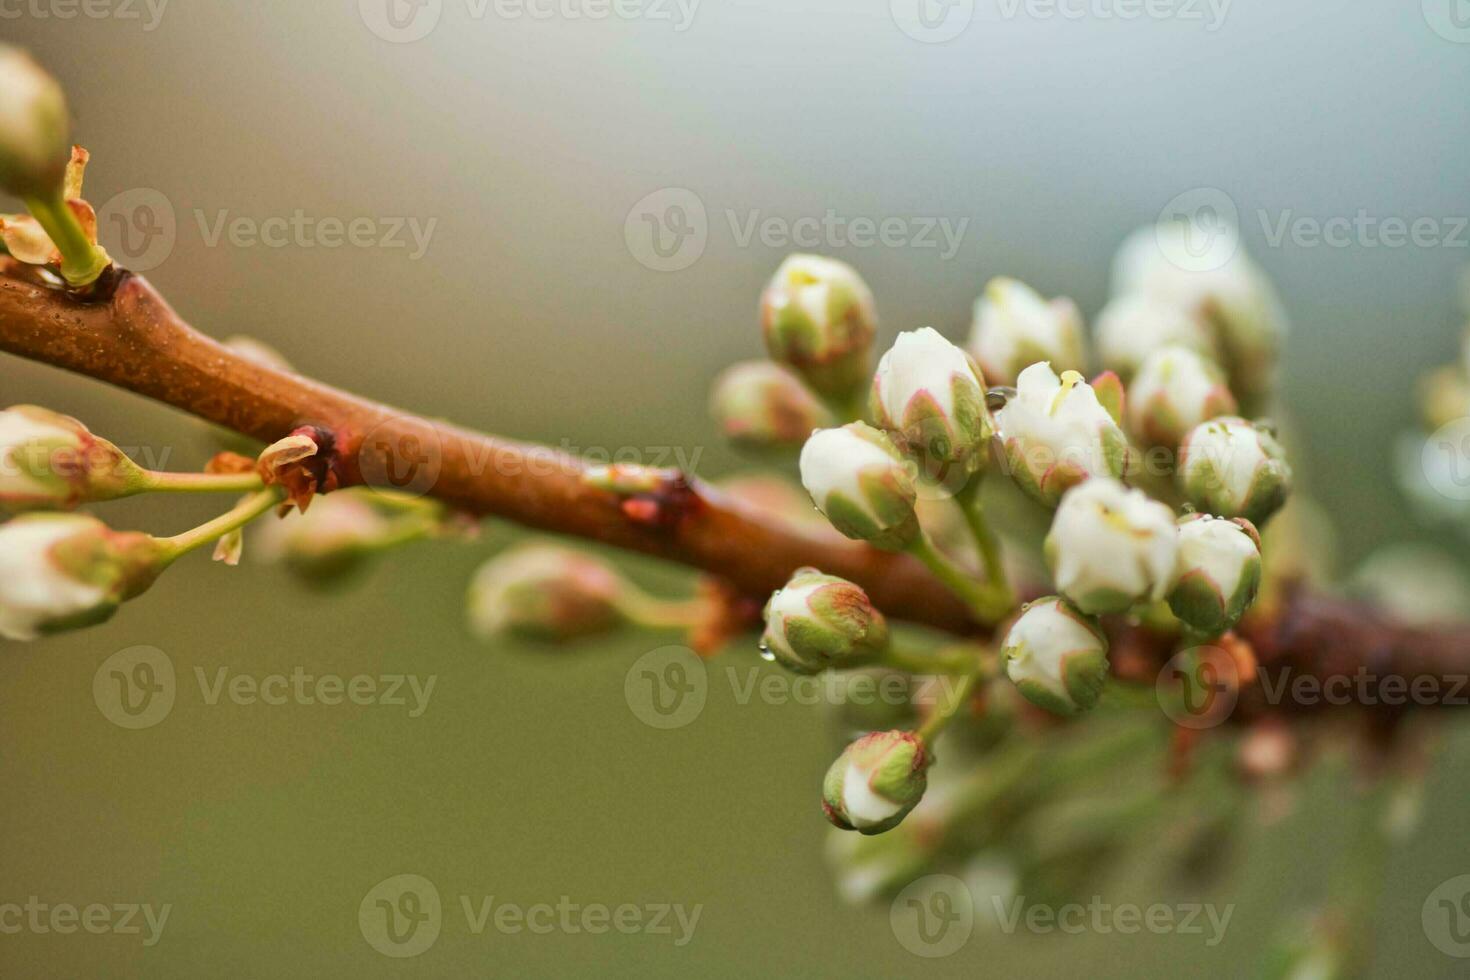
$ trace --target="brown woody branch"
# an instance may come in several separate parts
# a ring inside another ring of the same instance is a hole
[[[589,485],[586,462],[559,451],[449,426],[346,393],[316,381],[251,362],[189,327],[142,277],[121,271],[98,296],[81,301],[41,281],[25,266],[0,257],[0,349],[116,385],[262,441],[275,441],[303,425],[313,425],[332,436],[332,463],[341,485],[407,486],[471,513],[505,518],[535,529],[572,535],[683,563],[721,577],[752,598],[763,598],[805,564],[856,581],[887,614],[961,634],[977,630],[963,606],[916,561],[805,530],[682,474],[665,472],[655,486],[629,497]],[[1456,679],[1470,673],[1470,629],[1409,629],[1352,603],[1293,590],[1269,616],[1258,616],[1241,631],[1256,649],[1265,673],[1289,669],[1295,676],[1429,678],[1443,683],[1446,695]],[[1157,663],[1168,651],[1157,639],[1118,623],[1114,642]],[[1254,714],[1250,696],[1241,705]]]

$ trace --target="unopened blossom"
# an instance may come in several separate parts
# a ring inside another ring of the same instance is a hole
[[[1067,371],[1059,378],[1048,363],[1031,365],[1021,373],[1016,392],[995,415],[1011,475],[1026,492],[1047,506],[1054,506],[1066,490],[1093,475],[1121,477],[1128,467],[1128,440],[1117,422],[1099,400],[1096,392],[1076,371]]]
[[[816,255],[793,254],[784,261],[764,291],[761,301],[761,322],[766,345],[772,359],[795,369],[819,394],[838,400],[850,398],[866,383],[877,319],[873,296],[854,268],[840,261]]]
[[[919,330],[898,334],[893,347],[881,357],[872,385],[871,406],[877,425],[890,433],[897,444],[911,454],[932,463],[977,468],[985,464],[993,431],[985,398],[985,383],[970,355],[927,326]]]
[[[1291,489],[1292,473],[1283,449],[1272,433],[1264,427],[1238,417],[1222,417],[1204,423],[1191,430],[1180,445],[1176,479],[1189,502],[1199,511],[1225,517],[1242,517],[1259,527],[1283,505]]]
[[[866,834],[878,834],[897,826],[922,798],[927,784],[926,771],[932,760],[924,741],[913,732],[895,731],[869,733],[850,744],[828,770],[823,785],[823,809],[829,821],[840,828]]]
[[[1262,567],[1259,535],[1251,523],[1242,519],[1228,519],[1196,514],[1183,519],[1179,524],[1175,582],[1168,597],[1170,607],[1179,619],[1199,633],[1209,636],[1217,636],[1232,628],[1254,600],[1260,583]]]
[[[33,640],[44,634],[96,624],[111,617],[120,603],[147,590],[168,560],[161,545],[149,536],[133,532],[114,532],[97,519],[81,514],[27,514],[0,525],[0,635],[13,640]]]
[[[1007,633],[1002,648],[1008,676],[1027,700],[1056,714],[1073,715],[1090,709],[1098,700],[1108,673],[1108,644],[1105,636],[1097,625],[1066,599],[1052,595],[1029,603]]]
[[[824,574],[813,568],[804,568],[797,571],[785,586],[773,593],[764,610],[765,627],[760,648],[780,664],[797,673],[812,674],[831,668],[847,668],[867,663],[879,655],[888,645],[888,628],[885,618],[873,605],[860,587],[844,579]]]
[[[1115,371],[1125,380],[1130,380],[1151,353],[1163,347],[1186,347],[1206,357],[1218,357],[1218,351],[1213,332],[1203,318],[1184,305],[1163,297],[1142,293],[1128,293],[1112,299],[1098,315],[1095,326],[1095,342],[1102,367]]]
[[[1178,546],[1175,518],[1170,508],[1110,478],[1093,478],[1069,491],[1062,499],[1044,544],[1044,554],[1058,590],[1088,615],[1123,612],[1136,603],[1163,599],[1172,584]]]
[[[260,529],[262,554],[269,559],[282,561],[294,572],[313,584],[326,584],[340,580],[359,568],[393,536],[396,526],[393,520],[375,505],[368,494],[347,490],[324,495],[315,501],[308,511],[288,514],[277,521],[267,521]]]
[[[0,513],[17,513],[33,510],[71,510],[83,504],[116,498],[137,491],[145,474],[113,444],[97,436],[78,420],[37,406],[19,405],[0,411]]]
[[[586,553],[555,545],[536,543],[513,548],[489,560],[476,572],[468,591],[468,612],[471,628],[484,639],[507,633],[531,639],[565,641],[608,631],[625,620],[618,603],[625,587],[622,577],[606,563]]]
[[[909,468],[887,434],[856,421],[840,428],[817,430],[806,443],[800,457],[801,479],[816,506],[842,535],[892,550],[904,548],[915,540],[919,531],[915,512],[916,488]]]
[[[1127,412],[1130,427],[1135,436],[1151,445],[1174,449],[1192,428],[1209,419],[1233,414],[1239,409],[1223,373],[1215,363],[1187,347],[1171,346],[1154,351],[1143,363],[1128,389]]]
[[[15,196],[34,197],[52,192],[60,186],[70,147],[68,114],[64,95],[58,83],[24,51],[9,45],[0,45],[0,189]]]
[[[990,281],[976,303],[969,346],[989,383],[995,385],[1014,385],[1024,369],[1037,362],[1050,361],[1058,371],[1081,370],[1086,367],[1084,327],[1080,312],[1071,300],[1063,298],[1047,300],[1026,284],[1008,277],[999,277]]]
[[[1214,327],[1235,391],[1249,400],[1266,394],[1272,385],[1288,321],[1271,281],[1239,245],[1216,266],[1205,268],[1191,267],[1181,259],[1196,253],[1200,245],[1219,235],[1239,236],[1235,228],[1202,228],[1190,222],[1172,222],[1142,228],[1127,239],[1116,256],[1113,269],[1114,294],[1140,294],[1168,301],[1205,320]]]
[[[837,421],[830,410],[790,369],[770,361],[741,362],[726,369],[716,380],[711,393],[711,412],[726,437],[738,447],[754,450],[774,449],[795,451],[800,448],[814,429],[832,426]]]

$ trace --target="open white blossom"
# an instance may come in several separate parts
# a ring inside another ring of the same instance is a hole
[[[1007,633],[1002,650],[1009,677],[1028,700],[1055,713],[1069,715],[1091,708],[1097,701],[1108,671],[1106,638],[1099,628],[1065,599],[1053,596],[1039,599],[1029,604]]]
[[[1058,590],[1086,614],[1121,613],[1137,602],[1162,600],[1172,585],[1178,545],[1175,517],[1168,507],[1109,478],[1093,478],[1069,491],[1061,500],[1044,546],[1045,556]]]
[[[816,505],[836,529],[848,537],[891,549],[903,548],[917,537],[918,527],[914,509],[917,492],[910,470],[887,435],[859,421],[842,427],[815,431],[802,449],[799,464],[802,482]]]
[[[970,348],[990,384],[1014,385],[1024,368],[1041,361],[1051,361],[1059,370],[1080,370],[1086,367],[1084,327],[1080,312],[1070,299],[1059,298],[1048,301],[1026,284],[1006,276],[992,279],[976,303],[970,341]]]
[[[995,416],[1013,479],[1036,500],[1053,507],[1067,489],[1093,475],[1123,477],[1128,465],[1128,442],[1117,422],[1099,401],[1096,392],[1076,371],[1067,371],[1059,378],[1048,363],[1038,363],[1022,371],[1015,394]]]

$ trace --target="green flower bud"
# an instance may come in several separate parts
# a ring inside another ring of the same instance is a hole
[[[1196,514],[1179,521],[1176,583],[1168,597],[1170,607],[1179,619],[1202,634],[1217,636],[1232,628],[1254,601],[1260,583],[1262,567],[1259,536],[1254,526],[1244,519],[1231,520]]]
[[[833,425],[836,421],[829,408],[807,388],[795,374],[786,368],[768,361],[751,361],[734,365],[724,371],[716,381],[711,394],[711,412],[726,437],[739,448],[750,450],[798,450],[813,430]]]
[[[922,798],[926,788],[926,770],[932,761],[924,743],[914,732],[894,731],[869,733],[850,744],[828,770],[823,785],[823,810],[829,821],[839,828],[866,834],[878,834],[897,826]]]
[[[146,591],[169,561],[164,546],[146,534],[113,531],[91,516],[67,514],[26,514],[0,526],[0,636],[15,640],[33,640],[41,635],[93,625],[111,618],[120,603]]]
[[[513,548],[484,563],[473,578],[467,597],[471,628],[485,640],[506,633],[527,639],[562,642],[609,631],[625,620],[618,603],[625,586],[617,572],[597,558],[572,549],[537,542]]]
[[[831,668],[846,668],[870,662],[887,647],[888,629],[885,618],[870,602],[865,592],[855,584],[812,568],[804,568],[797,571],[783,588],[774,592],[765,609],[765,630],[761,640],[762,653],[795,673],[812,674]]]
[[[1098,477],[1071,489],[1063,498],[1044,543],[1044,555],[1058,589],[1085,614],[1121,613],[1138,603],[1162,600],[1172,584],[1177,552],[1177,528],[1172,510],[1140,491],[1127,488],[1114,480]]]
[[[795,369],[818,393],[838,401],[853,396],[866,383],[877,320],[872,294],[852,266],[834,259],[795,253],[782,263],[761,298],[761,321],[766,345],[772,359]]]
[[[920,330],[899,334],[893,347],[881,357],[874,377],[871,398],[872,411],[878,426],[889,432],[897,444],[914,457],[939,466],[957,465],[969,471],[986,465],[993,429],[986,403],[985,386],[979,370],[967,353],[927,326]]]
[[[0,44],[0,189],[19,197],[39,197],[60,191],[70,152],[68,113],[63,93],[56,81],[22,49]]]
[[[811,498],[836,529],[849,538],[867,541],[880,548],[900,550],[916,540],[920,528],[915,513],[917,490],[907,464],[886,434],[859,421],[839,428],[818,430],[809,438],[802,451],[799,463],[802,481]]]
[[[1193,427],[1207,420],[1237,412],[1237,404],[1226,383],[1224,375],[1214,363],[1186,347],[1172,346],[1154,351],[1143,363],[1129,389],[1126,403],[1130,427],[1138,438],[1148,444],[1174,450]]]
[[[1108,671],[1108,644],[1105,636],[1096,624],[1065,599],[1053,596],[1030,602],[1007,633],[1002,649],[1008,675],[1022,695],[1036,705],[1059,715],[1071,716],[1091,709],[1099,699]]]
[[[1242,517],[1260,527],[1284,504],[1291,488],[1292,472],[1282,447],[1268,430],[1238,417],[1222,417],[1199,425],[1188,434],[1180,445],[1176,479],[1187,500],[1199,511],[1226,517]]]
[[[36,510],[70,510],[87,503],[114,499],[140,490],[144,482],[144,472],[109,441],[96,436],[75,419],[36,406],[20,405],[0,411],[0,513],[17,513]]]

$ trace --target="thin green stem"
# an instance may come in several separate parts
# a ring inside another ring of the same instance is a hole
[[[254,472],[230,474],[186,473],[144,471],[144,482],[139,492],[179,492],[183,493],[232,492],[242,493],[260,489],[263,484],[260,476]]]
[[[62,256],[61,271],[63,278],[73,287],[87,286],[94,282],[110,264],[105,252],[88,239],[80,223],[64,199],[62,189],[58,187],[53,196],[24,198],[25,205],[45,231]]]
[[[922,651],[891,646],[883,653],[878,662],[883,665],[908,673],[934,675],[938,674],[955,675],[974,673],[979,665],[977,649],[960,645],[950,645],[936,650]]]
[[[956,716],[968,701],[979,677],[979,672],[975,671],[966,675],[954,685],[944,685],[950,688],[950,697],[941,705],[936,705],[935,709],[915,733],[927,746],[932,746],[933,741]]]
[[[250,495],[224,514],[179,535],[158,539],[166,549],[166,557],[169,562],[197,548],[214,541],[228,533],[244,526],[267,512],[279,502],[282,493],[275,487],[270,487]]]
[[[986,625],[993,625],[1009,611],[1009,606],[1002,607],[995,596],[984,586],[971,577],[967,572],[937,549],[922,531],[909,548],[910,553],[921,562],[947,587],[968,605],[977,618]]]
[[[989,587],[994,595],[997,605],[1014,606],[1015,598],[1007,576],[1001,553],[999,540],[991,528],[986,517],[981,496],[983,477],[977,476],[965,488],[955,495],[954,499],[974,540],[986,572]]]
[[[627,619],[637,625],[652,629],[685,629],[698,625],[707,610],[706,603],[698,598],[686,600],[667,600],[652,596],[628,585],[617,601],[617,606]]]

